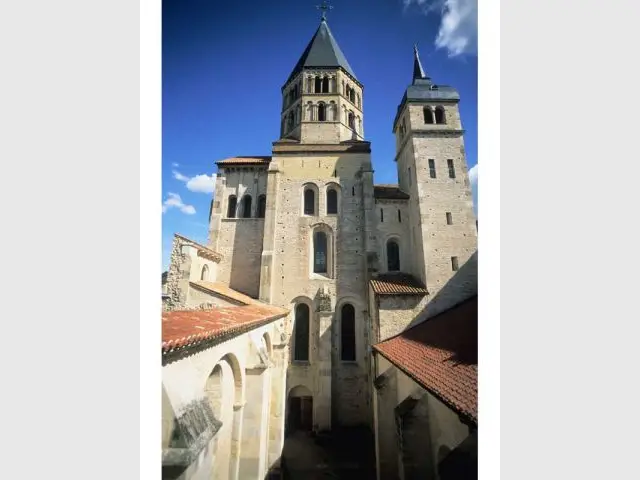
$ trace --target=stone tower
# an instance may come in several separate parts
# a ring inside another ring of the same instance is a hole
[[[429,316],[464,299],[475,291],[474,281],[477,246],[477,230],[464,147],[463,134],[458,105],[460,100],[458,92],[452,87],[436,84],[425,73],[420,61],[418,50],[414,47],[413,81],[405,92],[393,123],[393,131],[396,137],[396,159],[400,189],[409,194],[410,238],[414,260],[411,266],[411,273],[422,280],[429,291]]]
[[[338,425],[356,425],[369,423],[367,371],[367,301],[365,252],[370,249],[365,231],[365,198],[373,198],[373,189],[369,142],[364,141],[363,118],[363,88],[331,32],[323,14],[320,25],[284,83],[280,138],[274,142],[267,173],[266,210],[261,258],[259,299],[263,301],[291,309],[287,330],[289,337],[287,384],[285,395],[292,418],[311,423],[314,430],[328,430]],[[351,346],[341,343],[342,338],[352,339]]]
[[[362,87],[333,36],[323,16],[320,25],[282,88],[281,138],[296,140],[301,143],[332,144],[347,140],[363,140]]]

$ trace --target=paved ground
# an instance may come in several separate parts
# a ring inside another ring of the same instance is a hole
[[[368,431],[359,429],[333,432],[329,435],[315,435],[304,432],[295,432],[285,439],[283,456],[285,465],[285,471],[284,478],[288,480],[306,479],[310,480],[327,479],[375,479],[375,462],[373,452],[373,441]]]

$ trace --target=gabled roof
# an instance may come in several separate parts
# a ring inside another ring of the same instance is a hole
[[[182,240],[184,244],[192,246],[197,249],[198,255],[202,257],[210,260],[219,263],[223,258],[221,254],[190,239],[175,232],[174,236]]]
[[[370,280],[371,285],[375,294],[380,295],[426,295],[428,292],[424,285],[414,277],[409,274],[397,272],[399,273],[387,273],[381,274]]]
[[[320,25],[293,70],[286,83],[289,83],[303,68],[322,67],[332,67],[336,68],[341,67],[355,79],[356,77],[351,67],[332,34],[325,19],[322,19]]]
[[[477,357],[478,353],[477,338],[477,295],[391,338],[373,346],[374,350],[388,360],[424,388],[439,398],[446,404],[461,415],[477,424]]]
[[[212,282],[200,280],[196,281],[190,282],[191,285],[206,291],[206,292],[216,294],[227,298],[245,305],[260,303],[256,300],[246,295],[232,289],[227,285],[221,282]]]

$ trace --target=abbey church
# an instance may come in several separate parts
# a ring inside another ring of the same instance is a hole
[[[412,67],[407,63],[408,88],[398,93],[397,116],[388,120],[396,141],[397,184],[375,184],[371,160],[372,143],[365,137],[366,80],[356,76],[323,16],[319,26],[283,85],[279,138],[272,143],[270,156],[255,156],[248,152],[217,161],[217,181],[210,215],[208,244],[202,245],[176,233],[169,270],[163,280],[163,435],[162,442],[163,478],[197,479],[332,478],[423,479],[476,479],[477,390],[477,231],[464,148],[464,132],[458,109],[460,98],[455,88],[439,84],[426,74],[415,47]],[[357,458],[341,460],[328,451],[353,432],[368,432],[355,450],[371,450]]]

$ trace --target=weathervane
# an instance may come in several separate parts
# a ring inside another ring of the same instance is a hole
[[[320,10],[322,10],[322,15],[321,20],[326,20],[326,14],[327,10],[333,9],[333,6],[329,5],[328,5],[326,0],[323,0],[322,5],[317,5],[316,8]]]

